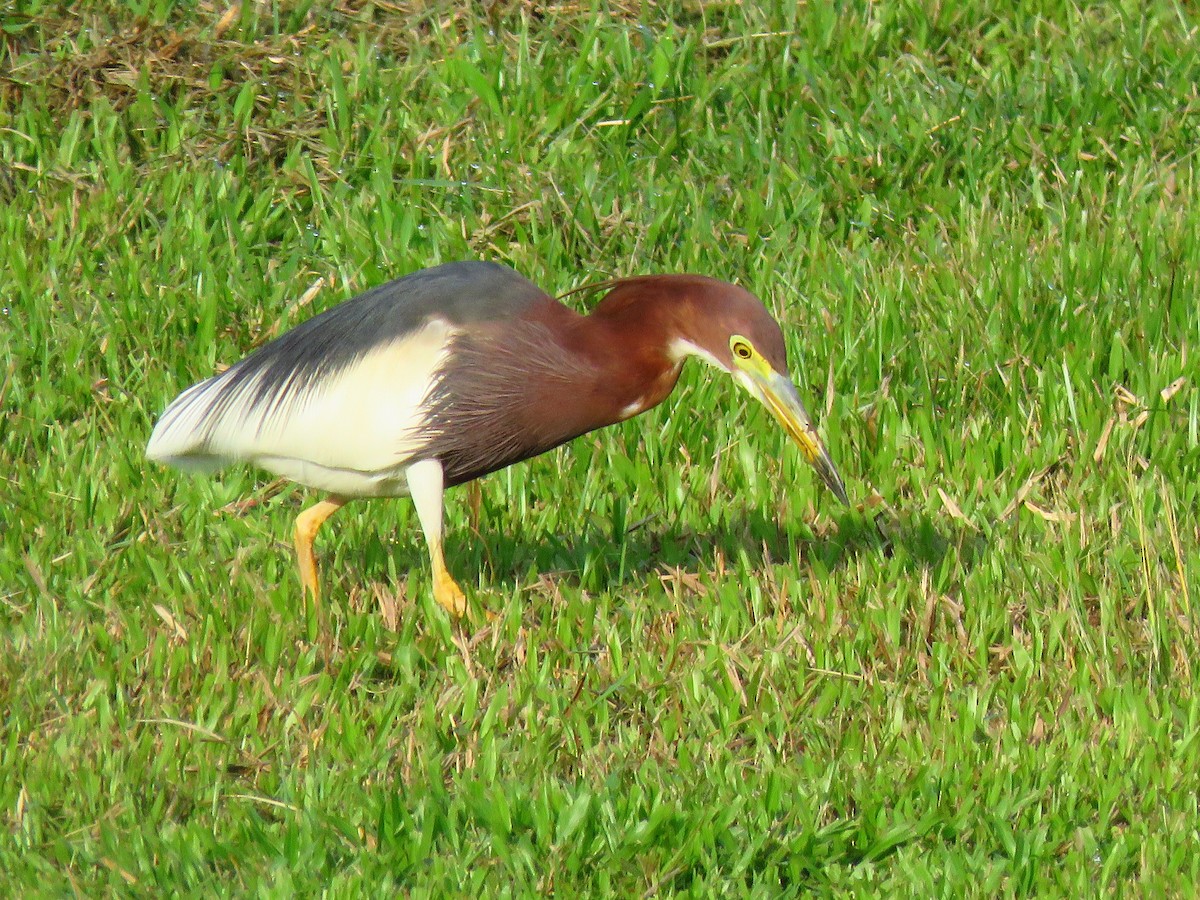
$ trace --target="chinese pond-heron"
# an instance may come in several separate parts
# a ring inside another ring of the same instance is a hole
[[[321,524],[351,498],[411,495],[428,545],[435,599],[457,617],[466,612],[464,594],[445,566],[442,539],[443,490],[545,452],[586,432],[631,418],[659,404],[673,390],[687,357],[698,357],[726,373],[769,409],[831,491],[847,503],[845,487],[789,376],[782,330],[758,299],[741,287],[699,275],[657,275],[616,279],[593,287],[607,292],[589,315],[570,309],[507,266],[468,260],[419,271],[357,295],[270,341],[232,367],[187,389],[168,407],[153,430],[146,453],[151,459],[187,469],[210,469],[242,461],[327,493],[327,497],[299,515],[295,527],[295,546],[303,589],[319,602],[319,581],[312,543]]]

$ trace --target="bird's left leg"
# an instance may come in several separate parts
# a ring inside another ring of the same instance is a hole
[[[406,474],[410,491],[428,546],[432,569],[434,595],[437,602],[458,619],[468,611],[464,594],[445,566],[442,548],[443,502],[444,482],[442,464],[434,459],[426,459],[414,463],[408,467]]]
[[[297,517],[294,533],[294,541],[301,580],[306,597],[311,595],[315,607],[319,607],[320,594],[319,577],[313,547],[315,536],[322,523],[347,502],[347,498],[332,495],[326,499],[305,510]]]

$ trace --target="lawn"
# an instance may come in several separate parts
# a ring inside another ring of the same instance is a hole
[[[0,871],[13,895],[491,895],[1188,896],[1200,880],[1200,171],[1200,16],[1174,3],[677,3],[167,2],[66,4],[19,0],[0,16]],[[333,518],[319,540],[333,650],[323,654],[302,599],[290,546],[293,516],[318,495],[242,467],[204,479],[147,464],[142,453],[154,420],[177,392],[315,313],[398,274],[465,257],[503,261],[555,294],[615,275],[692,270],[739,283],[761,296],[786,328],[793,373],[846,479],[853,506],[839,506],[765,411],[712,369],[694,363],[661,408],[449,494],[446,553],[478,616],[456,625],[433,603],[424,543],[409,500],[357,503]]]

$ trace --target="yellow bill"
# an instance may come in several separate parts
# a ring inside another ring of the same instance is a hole
[[[827,487],[845,504],[850,505],[843,481],[819,436],[815,427],[800,398],[798,391],[789,379],[773,371],[769,370],[764,372],[748,372],[759,398],[800,448],[807,461],[811,464]]]

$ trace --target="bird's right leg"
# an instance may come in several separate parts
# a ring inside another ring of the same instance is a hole
[[[428,546],[432,570],[434,596],[437,602],[457,618],[465,616],[467,609],[464,593],[447,570],[442,552],[442,524],[444,482],[442,464],[434,459],[425,459],[408,466],[406,474],[410,491]]]
[[[347,502],[347,498],[333,495],[305,510],[298,516],[295,524],[294,541],[301,581],[305,595],[311,597],[315,608],[319,609],[320,591],[318,570],[313,549],[313,545],[316,534],[322,523]]]

